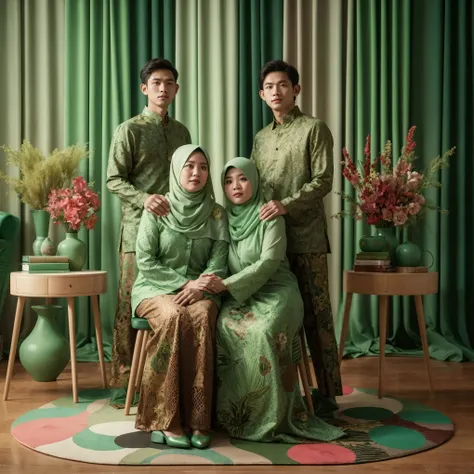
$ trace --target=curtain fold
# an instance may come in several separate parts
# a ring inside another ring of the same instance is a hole
[[[203,146],[209,153],[211,160],[211,172],[217,200],[223,203],[223,195],[220,183],[220,174],[225,162],[237,155],[237,118],[236,113],[238,101],[237,89],[238,67],[237,45],[238,5],[237,0],[176,0],[176,66],[180,74],[180,88],[176,100],[176,118],[187,126],[190,131],[193,142]]]
[[[284,21],[283,56],[284,60],[295,66],[300,74],[302,89],[297,102],[303,112],[321,119],[327,123],[334,137],[334,178],[333,189],[340,189],[341,183],[340,163],[344,132],[344,117],[343,108],[350,96],[346,96],[347,79],[345,74],[349,49],[353,45],[348,39],[350,32],[347,20],[347,0],[284,0]],[[340,208],[340,198],[334,193],[330,193],[324,201],[328,224],[329,238],[332,252],[328,258],[331,301],[334,311],[340,298],[341,262],[342,241],[341,236],[341,222],[330,218]]]
[[[429,197],[435,204],[449,210],[447,216],[431,212],[420,232],[411,236],[423,247],[431,251],[435,257],[434,269],[440,272],[440,293],[425,298],[425,311],[431,356],[437,359],[455,361],[474,360],[474,323],[471,316],[474,306],[474,301],[472,296],[474,256],[472,241],[474,225],[469,215],[474,203],[472,195],[469,190],[474,173],[474,166],[469,156],[474,144],[473,136],[474,126],[472,112],[474,105],[473,51],[474,41],[474,9],[471,1],[461,0],[452,3],[448,0],[422,1],[414,3],[412,29],[412,67],[411,112],[412,122],[419,126],[416,135],[421,164],[427,165],[428,160],[441,154],[452,146],[456,146],[456,153],[450,160],[450,165],[439,177],[442,183],[442,189],[430,191]]]
[[[238,91],[237,102],[238,118],[238,150],[239,156],[250,157],[254,135],[274,118],[270,109],[259,97],[259,71],[266,62],[276,59],[283,59],[283,0],[238,0]]]
[[[0,61],[5,66],[0,78],[0,100],[3,112],[0,118],[0,145],[6,144],[17,150],[25,138],[45,153],[49,153],[55,148],[63,147],[64,115],[62,105],[64,101],[64,0],[52,0],[48,2],[38,2],[34,0],[5,0],[0,3]],[[16,251],[16,270],[20,269],[21,254],[31,254],[34,235],[30,208],[20,203],[18,196],[1,180],[0,185],[0,209],[11,213],[21,218],[21,235]],[[8,346],[11,339],[16,302],[16,298],[7,295],[0,321],[0,333]],[[24,338],[30,332],[36,321],[36,315],[29,309],[32,304],[40,304],[40,299],[29,299],[25,309],[20,339]],[[3,151],[0,151],[0,170],[15,176],[17,169],[6,165]],[[50,231],[53,238],[57,237],[56,230],[51,227]]]

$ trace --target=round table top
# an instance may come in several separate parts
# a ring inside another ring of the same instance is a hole
[[[24,271],[11,272],[10,276],[10,294],[17,296],[62,297],[87,296],[102,294],[107,291],[107,271],[85,270],[81,271],[77,271],[53,273],[31,273]]]
[[[15,278],[19,276],[26,277],[37,277],[35,276],[43,277],[47,276],[48,277],[60,278],[64,276],[73,277],[88,277],[98,275],[106,276],[107,271],[98,270],[82,270],[80,271],[57,272],[47,273],[49,272],[34,273],[30,273],[26,271],[19,271],[11,272],[11,277],[14,276]]]
[[[370,272],[344,271],[343,282],[343,288],[344,292],[351,293],[377,295],[386,295],[390,296],[401,295],[405,296],[434,294],[438,292],[438,280],[439,276],[438,272],[410,273],[384,272]]]

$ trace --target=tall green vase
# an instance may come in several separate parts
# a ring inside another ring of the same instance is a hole
[[[382,236],[385,240],[385,248],[384,250],[390,253],[390,257],[392,262],[392,265],[396,265],[396,249],[399,244],[399,242],[396,236],[395,230],[395,226],[388,226],[384,227],[376,227],[376,236]]]
[[[38,256],[42,255],[41,252],[41,246],[44,240],[48,237],[50,218],[50,216],[48,212],[44,210],[32,210],[33,224],[35,232],[36,237],[33,243],[33,255]]]
[[[28,336],[23,342],[20,347],[19,354],[20,361],[26,370],[36,381],[43,382],[55,381],[59,375],[64,369],[68,363],[70,358],[69,344],[67,340],[58,328],[56,322],[56,316],[61,308],[61,306],[55,305],[40,305],[31,307],[38,315],[36,325]]]
[[[82,270],[86,260],[87,252],[86,244],[78,238],[77,232],[70,232],[66,234],[66,238],[59,243],[57,250],[57,255],[63,256],[67,256],[69,260],[70,271],[78,271]]]

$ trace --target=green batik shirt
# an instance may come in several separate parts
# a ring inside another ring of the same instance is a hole
[[[192,239],[163,225],[160,218],[147,212],[142,215],[139,227],[136,248],[137,265],[139,272],[133,287],[131,296],[132,314],[135,314],[136,309],[143,300],[161,295],[177,294],[182,286],[190,280],[196,280],[202,273],[213,273],[222,278],[226,278],[228,271],[228,260],[229,246],[228,242],[215,240],[206,237]],[[226,218],[225,212],[221,206],[216,204],[213,212],[209,218],[219,220]],[[222,296],[204,293],[204,298],[213,301],[219,308]]]
[[[327,233],[327,223],[322,199],[332,190],[333,172],[333,137],[325,122],[302,113],[296,105],[284,118],[281,125],[274,121],[258,132],[254,140],[251,158],[255,163],[260,173],[265,200],[280,200],[288,212],[285,216],[288,242],[288,253],[329,253],[330,249]]]
[[[167,115],[165,120],[145,107],[142,113],[122,123],[116,130],[111,143],[107,173],[107,187],[109,191],[118,196],[122,202],[122,219],[120,232],[119,251],[124,252],[135,252],[136,239],[141,215],[144,208],[144,202],[150,194],[164,194],[168,191],[170,163],[174,151],[180,146],[191,143],[190,133],[185,126]]]

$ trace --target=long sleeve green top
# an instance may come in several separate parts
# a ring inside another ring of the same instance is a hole
[[[285,218],[287,229],[288,253],[324,253],[330,251],[327,233],[327,225],[323,202],[323,198],[331,191],[333,178],[333,139],[330,131],[325,122],[302,113],[296,105],[284,118],[282,124],[278,124],[275,120],[256,134],[251,157],[259,170],[264,194],[266,200],[280,200],[288,212]]]
[[[145,107],[142,113],[121,124],[116,130],[111,143],[107,173],[107,187],[109,191],[118,196],[122,202],[122,217],[119,248],[120,252],[134,252],[137,232],[144,206],[144,202],[150,194],[164,194],[168,191],[169,181],[170,160],[175,150],[182,145],[191,143],[191,139],[188,129],[181,123],[168,116],[164,119]]]
[[[204,273],[213,273],[222,278],[227,277],[227,264],[229,245],[226,241],[219,241],[208,238],[189,239],[184,235],[165,226],[161,222],[160,218],[148,212],[144,212],[141,217],[136,244],[136,259],[139,272],[132,290],[131,301],[133,314],[140,303],[145,299],[160,295],[175,294],[190,280],[194,280]],[[216,207],[210,218],[217,219],[225,219],[225,213],[220,205],[216,204]],[[205,298],[210,299],[220,306],[220,297],[205,293]]]
[[[262,222],[257,230],[239,242],[232,241],[229,253],[229,268],[231,276],[223,281],[230,294],[239,304],[244,302],[256,294],[265,286],[266,292],[273,293],[277,302],[279,289],[283,286],[295,292],[295,301],[297,300],[298,290],[296,279],[290,270],[286,254],[287,243],[284,220],[280,217],[268,222]]]

